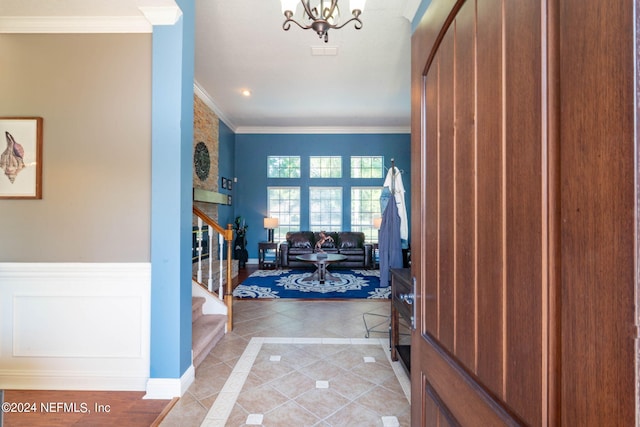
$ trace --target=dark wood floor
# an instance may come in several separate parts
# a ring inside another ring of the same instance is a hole
[[[248,264],[243,268],[239,268],[238,271],[238,275],[236,279],[235,278],[233,282],[234,288],[236,286],[243,281],[250,275],[254,272],[258,270],[258,265],[256,264]]]
[[[4,427],[40,427],[93,426],[97,427],[118,426],[145,427],[158,425],[176,401],[169,400],[143,400],[144,392],[63,391],[6,390],[4,396],[3,417]]]
[[[4,423],[0,423],[4,427],[29,427],[106,426],[148,427],[158,425],[174,404],[176,400],[143,400],[144,392],[69,391],[6,390],[4,394],[4,402],[10,405],[9,411],[3,410],[0,414]],[[240,270],[233,284],[234,288],[257,269],[257,265],[248,265]]]

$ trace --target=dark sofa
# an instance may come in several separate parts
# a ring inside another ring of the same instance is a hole
[[[327,232],[324,234],[330,238],[323,243],[321,248],[323,252],[335,254],[341,254],[347,256],[346,260],[339,262],[331,263],[331,267],[356,268],[372,268],[373,264],[373,245],[369,243],[365,243],[365,235],[361,232],[348,232]],[[310,263],[297,260],[296,256],[317,252],[316,244],[322,237],[319,232],[303,231],[298,232],[288,232],[286,235],[286,240],[280,244],[280,263],[282,268],[310,267]]]

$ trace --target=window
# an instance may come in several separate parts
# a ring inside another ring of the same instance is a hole
[[[351,156],[351,178],[383,178],[383,156]]]
[[[382,191],[382,187],[351,187],[351,227],[352,231],[360,231],[365,233],[365,240],[369,242],[378,242],[378,230],[373,227],[373,219],[381,216],[380,203],[380,199]]]
[[[268,156],[267,161],[267,178],[300,178],[300,156]]]
[[[309,187],[310,211],[310,231],[342,231],[342,187]]]
[[[310,178],[342,178],[342,158],[339,156],[310,156]]]
[[[300,231],[300,187],[267,187],[268,197],[268,217],[278,218],[279,222],[279,227],[274,230],[274,241],[283,241],[288,231]]]

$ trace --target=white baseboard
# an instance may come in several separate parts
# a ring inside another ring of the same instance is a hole
[[[62,372],[44,372],[40,371],[36,374],[26,371],[0,370],[0,375],[3,379],[0,383],[0,389],[31,390],[74,390],[127,391],[144,391],[148,380],[148,376],[140,377],[123,376],[119,373],[114,372],[113,375],[107,375],[106,377],[102,371],[98,374],[89,372],[85,373],[72,372],[68,371]]]
[[[189,387],[195,380],[195,369],[192,364],[183,375],[179,378],[174,379],[170,378],[150,378],[147,383],[146,394],[143,398],[146,399],[171,399],[175,397],[182,397]]]

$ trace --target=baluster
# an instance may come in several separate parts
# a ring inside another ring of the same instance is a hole
[[[202,229],[203,223],[202,219],[198,216],[198,227],[196,235],[197,245],[198,260],[197,277],[197,281],[202,284]]]
[[[223,251],[224,239],[222,234],[219,234],[219,239],[218,237],[219,243],[219,267],[220,271],[219,276],[219,296],[222,300],[223,298],[224,293],[223,282]]]
[[[212,283],[212,262],[213,264],[212,255],[212,249],[211,245],[212,241],[213,230],[212,226],[208,225],[209,247],[209,258],[208,256],[209,261],[208,278],[207,285],[209,292],[213,292]]]

